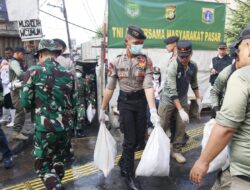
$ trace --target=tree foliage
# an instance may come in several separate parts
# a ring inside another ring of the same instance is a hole
[[[104,31],[103,26],[101,26],[97,28],[96,31],[97,32],[95,36],[92,38],[97,39],[103,38],[103,35]]]
[[[225,35],[226,41],[230,44],[236,41],[239,36],[241,30],[245,28],[246,26],[250,24],[250,0],[234,0],[237,2],[237,5],[236,9],[229,9],[229,22],[227,26],[225,31]]]

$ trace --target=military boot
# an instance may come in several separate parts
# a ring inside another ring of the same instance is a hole
[[[64,190],[64,187],[63,187],[59,178],[59,177],[54,174],[45,174],[44,178],[43,179],[44,184],[47,190]]]

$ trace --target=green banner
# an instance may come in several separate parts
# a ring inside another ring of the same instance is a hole
[[[217,43],[224,40],[225,14],[225,4],[218,3],[204,2],[189,0],[180,0],[176,1],[170,0],[108,0],[108,48],[124,48],[124,37],[125,37],[128,25],[132,24],[140,26],[144,31],[147,37],[145,44],[146,48],[165,48],[164,39],[170,36],[176,35],[180,37],[180,39],[192,41],[194,49],[203,50],[213,50],[217,49]]]

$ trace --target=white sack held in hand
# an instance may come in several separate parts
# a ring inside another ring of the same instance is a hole
[[[116,142],[113,137],[110,133],[106,126],[104,122],[101,122],[98,134],[94,152],[94,163],[98,169],[102,170],[104,174],[105,177],[107,177],[109,173],[114,167],[115,163],[115,159],[117,151]]]
[[[170,167],[169,165],[170,157],[170,140],[160,125],[156,125],[151,133],[145,148],[142,155],[140,162],[136,170],[136,176],[168,176]]]
[[[96,113],[96,109],[93,108],[92,104],[89,104],[88,108],[87,109],[87,118],[90,123],[91,123]]]
[[[211,163],[210,161],[208,172],[207,173],[213,172],[217,170],[222,168],[227,162],[227,159],[229,159],[228,154],[228,146],[226,146],[214,159]],[[204,150],[207,144],[211,133],[216,123],[215,119],[212,119],[208,122],[207,122],[203,130],[202,148],[202,152]]]

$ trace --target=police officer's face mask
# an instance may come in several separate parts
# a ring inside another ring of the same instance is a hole
[[[130,52],[134,55],[140,54],[143,47],[143,44],[132,44],[129,50],[130,50]]]

